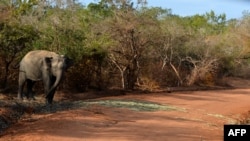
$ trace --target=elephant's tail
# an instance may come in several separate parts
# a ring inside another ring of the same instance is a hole
[[[20,67],[20,63],[16,63],[18,64],[12,65],[12,69],[18,69]]]

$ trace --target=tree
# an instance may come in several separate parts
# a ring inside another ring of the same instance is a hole
[[[2,83],[2,87],[6,87],[9,74],[9,69],[10,65],[17,56],[17,54],[21,52],[23,50],[31,45],[32,43],[38,36],[37,32],[33,27],[25,25],[20,25],[16,23],[10,23],[6,22],[8,23],[1,23],[0,26],[0,54],[1,60],[3,60],[5,68],[5,72],[4,79]]]
[[[102,26],[99,29],[104,33],[108,34],[109,38],[114,43],[108,49],[108,57],[110,61],[114,64],[119,71],[121,79],[122,88],[127,89],[134,89],[136,83],[138,79],[140,73],[141,67],[140,65],[142,56],[145,50],[154,43],[152,36],[155,32],[154,28],[156,27],[157,22],[153,16],[153,18],[148,16],[145,11],[138,12],[133,6],[133,4],[128,1],[117,1],[117,3],[110,4],[114,10],[113,11],[113,16],[107,19],[103,22],[101,22]]]
[[[185,28],[183,24],[183,20],[178,16],[174,15],[170,15],[162,19],[160,27],[161,27],[160,34],[162,34],[162,35],[158,37],[158,42],[160,43],[156,49],[155,49],[157,56],[161,62],[161,70],[164,71],[165,66],[170,66],[171,70],[173,70],[174,73],[177,79],[177,86],[182,85],[184,79],[181,76],[180,70],[179,69],[182,63],[182,61],[185,56],[185,48],[184,48],[186,41],[187,43],[190,39],[190,34],[189,29],[185,29]]]
[[[2,87],[6,88],[8,77],[9,77],[10,65],[21,51],[27,48],[31,45],[33,41],[39,37],[39,32],[36,30],[31,26],[22,24],[19,20],[19,17],[23,15],[27,11],[31,9],[32,5],[36,2],[35,0],[27,1],[16,1],[2,0],[0,4],[1,9],[5,15],[0,17],[2,18],[2,19],[0,23],[0,56],[1,60],[4,65],[4,74],[2,83]]]

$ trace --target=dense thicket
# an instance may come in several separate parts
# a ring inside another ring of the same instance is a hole
[[[216,15],[213,10],[202,15],[195,15],[187,17],[172,14],[170,9],[164,9],[157,7],[147,7],[146,0],[138,0],[136,4],[128,0],[102,0],[97,3],[92,3],[86,6],[82,5],[74,0],[1,0],[0,5],[0,75],[2,87],[7,87],[8,85],[16,85],[17,81],[17,70],[13,70],[10,66],[18,63],[24,54],[31,50],[40,49],[45,49],[68,55],[75,60],[74,66],[67,74],[63,87],[73,90],[83,91],[89,88],[95,88],[99,89],[115,87],[126,89],[133,89],[138,88],[148,90],[153,90],[160,87],[169,86],[215,85],[216,85],[223,76],[232,76],[249,77],[250,24],[250,15],[247,11],[243,14],[241,19],[227,19],[225,14]]]

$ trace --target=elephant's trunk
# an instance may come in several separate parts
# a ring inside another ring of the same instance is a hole
[[[51,85],[53,86],[51,86],[49,91],[46,97],[47,99],[47,101],[50,105],[52,103],[53,99],[56,89],[57,88],[59,84],[62,79],[63,75],[63,72],[61,71],[57,73],[55,83],[54,81],[54,85],[53,82]]]

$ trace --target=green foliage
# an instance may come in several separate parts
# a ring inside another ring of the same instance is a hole
[[[16,0],[14,1],[10,1],[10,6],[11,4],[14,10],[13,11],[14,16],[18,17],[20,15],[25,15],[29,13],[32,13],[32,11],[35,5],[36,7],[39,2],[39,0]]]
[[[112,15],[112,9],[110,9],[107,3],[106,4],[103,0],[101,1],[97,4],[93,3],[90,3],[88,6],[88,8],[91,14],[91,16],[94,16],[92,17],[103,19],[111,15]]]
[[[26,47],[30,47],[30,46],[34,40],[38,38],[39,34],[32,26],[26,25],[21,25],[13,23],[2,23],[0,26],[0,49],[1,55],[6,56],[10,56],[15,55]]]
[[[208,35],[215,34],[219,34],[224,32],[226,28],[226,14],[216,15],[214,11],[210,11],[204,15],[198,15],[198,14],[193,16],[185,17],[183,19],[186,27],[191,27],[194,31],[199,33],[199,34],[207,36]]]
[[[7,86],[7,82],[9,75],[9,67],[10,65],[21,51],[25,50],[31,47],[32,42],[38,38],[39,36],[38,32],[31,26],[27,25],[22,25],[15,23],[10,23],[6,22],[4,23],[0,23],[0,58],[4,67],[4,70],[0,70],[4,72],[4,74],[1,74],[3,78],[2,85],[2,87],[6,87]]]

